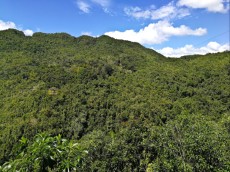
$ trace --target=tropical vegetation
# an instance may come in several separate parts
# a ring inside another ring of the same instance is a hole
[[[178,59],[167,58],[160,54],[137,43],[113,39],[107,36],[94,37],[82,36],[77,38],[64,33],[47,34],[43,33],[36,33],[30,37],[17,30],[10,29],[5,31],[0,31],[0,151],[0,166],[2,171],[103,171],[197,171],[230,171],[230,52],[182,57]]]

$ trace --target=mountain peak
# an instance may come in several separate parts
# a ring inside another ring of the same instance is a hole
[[[6,36],[6,35],[9,36],[15,36],[24,37],[25,36],[24,32],[20,31],[16,29],[6,29],[8,30],[4,30],[0,31],[0,35],[3,36],[3,35]]]

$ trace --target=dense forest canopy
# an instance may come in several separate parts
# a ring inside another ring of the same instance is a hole
[[[61,135],[62,137],[80,144],[82,149],[88,152],[81,164],[72,169],[79,171],[217,171],[230,171],[230,52],[226,52],[213,54],[188,56],[177,59],[166,58],[153,50],[147,49],[139,44],[126,41],[116,40],[107,36],[102,36],[95,38],[87,36],[73,37],[65,33],[48,34],[42,33],[36,33],[32,36],[25,36],[22,32],[11,29],[4,31],[0,31],[0,166],[8,161],[12,161],[18,157],[16,149],[20,139],[25,138],[30,140],[30,149],[34,145],[32,141],[37,134],[42,133],[51,136]],[[62,169],[58,167],[56,171]]]

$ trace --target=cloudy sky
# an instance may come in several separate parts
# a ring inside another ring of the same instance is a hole
[[[76,37],[82,35],[100,36],[104,34],[116,38],[138,42],[146,47],[151,48],[167,56],[171,56],[178,57],[182,55],[193,54],[202,54],[215,52],[229,50],[229,44],[230,40],[229,31],[229,0],[150,0],[41,0],[37,1],[27,0],[0,0],[0,30],[4,30],[9,28],[13,28],[24,31],[25,35],[30,36],[35,32],[44,32],[48,33],[61,32],[66,32]]]

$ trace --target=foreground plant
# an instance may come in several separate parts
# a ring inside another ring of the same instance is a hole
[[[78,143],[74,143],[73,141],[69,141],[65,139],[62,139],[60,135],[53,137],[49,136],[45,134],[39,134],[35,136],[35,137],[32,143],[27,139],[23,137],[21,138],[20,142],[16,147],[15,152],[16,156],[8,162],[4,163],[0,169],[0,171],[21,171],[25,172],[34,171],[76,171],[80,167],[83,160],[84,155],[87,154],[87,151],[84,151]]]

